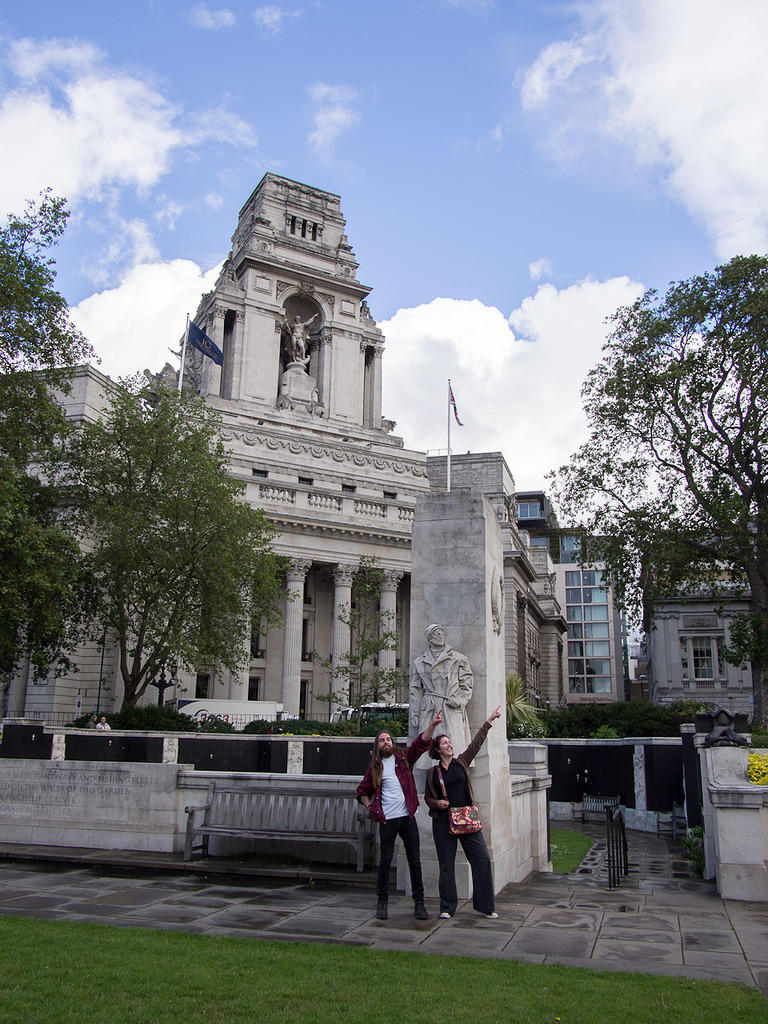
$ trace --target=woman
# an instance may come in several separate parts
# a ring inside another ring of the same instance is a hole
[[[459,839],[473,874],[473,908],[491,919],[499,917],[494,908],[494,889],[490,858],[482,831],[458,836],[451,835],[449,829],[449,807],[472,805],[474,801],[468,775],[468,767],[480,749],[494,721],[500,717],[501,710],[499,705],[479,730],[466,750],[457,757],[453,757],[453,748],[450,738],[444,734],[433,738],[428,755],[438,761],[438,765],[427,772],[425,800],[432,818],[433,835],[440,868],[439,881],[440,917],[446,919],[452,917],[456,910],[458,901],[455,877],[455,857]]]

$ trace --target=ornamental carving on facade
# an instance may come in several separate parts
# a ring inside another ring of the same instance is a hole
[[[326,460],[330,459],[337,463],[352,462],[359,466],[368,466],[379,470],[411,475],[417,478],[427,478],[426,467],[411,464],[401,461],[389,460],[381,456],[363,455],[317,445],[263,435],[252,430],[221,427],[219,433],[223,441],[237,440],[250,447],[262,446],[274,451],[285,450],[290,444],[292,453],[310,455],[314,458]]]
[[[491,609],[493,624],[493,630],[497,635],[501,633],[503,624],[504,606],[504,597],[503,580],[500,573],[496,572],[492,578],[490,594],[491,600]]]

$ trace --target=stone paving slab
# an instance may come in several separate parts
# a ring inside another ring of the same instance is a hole
[[[426,899],[430,920],[421,923],[413,917],[413,900],[391,893],[388,921],[376,920],[373,879],[344,881],[343,872],[332,870],[326,878],[297,878],[295,872],[243,873],[239,862],[229,877],[221,868],[184,875],[180,858],[172,874],[164,870],[172,862],[123,853],[112,864],[94,857],[92,863],[22,863],[0,858],[0,914],[101,922],[128,927],[142,927],[254,938],[332,942],[382,949],[483,957],[737,981],[757,986],[768,995],[768,905],[721,901],[713,884],[694,879],[678,868],[679,856],[666,840],[630,833],[634,874],[618,889],[608,891],[603,858],[593,856],[589,870],[566,876],[538,873],[521,884],[507,886],[497,898],[498,920],[489,920],[473,911],[470,902],[462,902],[452,920],[440,920],[438,900]]]

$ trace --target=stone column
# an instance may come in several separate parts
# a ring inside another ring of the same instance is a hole
[[[219,396],[221,388],[221,367],[208,358],[203,357],[203,366],[204,394]],[[226,313],[225,307],[216,305],[214,309],[212,322],[207,332],[219,349],[223,351],[224,320]]]
[[[239,400],[247,393],[246,385],[247,371],[247,357],[245,349],[245,313],[241,310],[237,310],[235,326],[233,333],[232,372],[232,381],[231,398]]]
[[[411,596],[411,664],[425,649],[424,629],[430,623],[440,623],[445,627],[447,643],[468,658],[474,677],[472,696],[467,706],[471,735],[476,732],[498,704],[502,706],[502,717],[494,723],[470,771],[473,793],[481,814],[497,892],[509,882],[522,880],[529,871],[531,834],[541,827],[532,820],[532,803],[523,801],[514,810],[504,716],[505,690],[504,631],[498,632],[493,612],[494,597],[503,574],[504,558],[500,527],[491,502],[481,494],[460,490],[421,497],[416,505],[412,541]],[[421,833],[422,866],[427,893],[436,894],[439,872],[426,808],[421,806],[417,815]],[[472,890],[468,865],[459,857],[456,862],[456,879],[459,898],[467,898]],[[398,884],[404,888],[408,883],[405,859],[398,857]],[[425,773],[420,760],[414,774],[419,792],[423,792]]]
[[[349,615],[351,608],[352,583],[358,568],[355,564],[338,563],[332,571],[334,583],[334,595],[331,646],[331,660],[332,670],[341,663],[350,650],[350,636]],[[332,677],[330,685],[334,689],[338,688],[339,680]],[[331,705],[331,711],[341,705],[334,701]],[[348,621],[342,621],[342,615]]]
[[[396,628],[396,603],[397,589],[403,573],[393,570],[385,570],[382,575],[382,580],[380,596],[380,633],[395,632]],[[395,670],[397,651],[393,649],[384,649],[379,652],[379,668],[386,671]]]
[[[292,559],[286,575],[288,594],[285,607],[282,694],[285,714],[298,715],[300,696],[302,624],[303,618],[303,592],[306,575],[311,565],[311,560]]]

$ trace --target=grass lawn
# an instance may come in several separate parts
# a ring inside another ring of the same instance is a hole
[[[560,874],[569,873],[577,868],[594,843],[594,840],[580,832],[566,828],[550,827],[550,852],[554,872]]]
[[[330,944],[268,941],[0,916],[0,1023],[7,1024],[249,1024],[253,1022],[302,1022],[306,1024],[402,1024],[409,1021],[431,1024],[480,1020],[485,1024],[604,1024],[641,1022],[714,1024],[721,1021],[766,1023],[768,1004],[760,992],[733,984],[469,958],[371,950]]]

